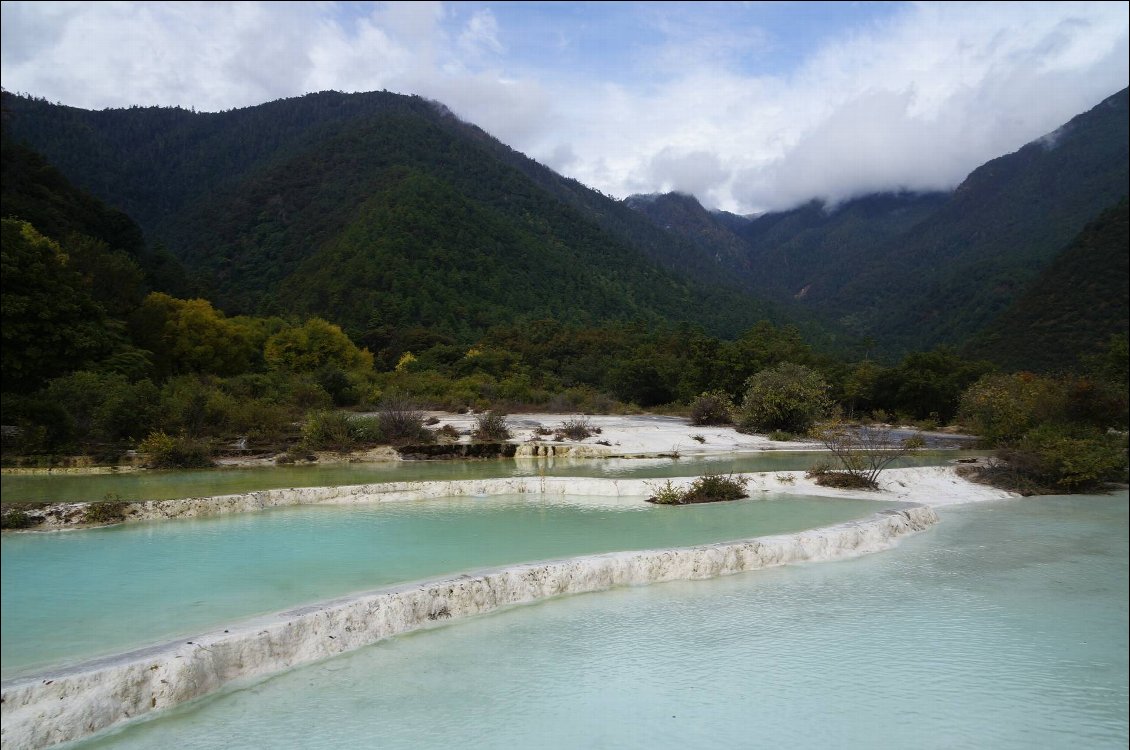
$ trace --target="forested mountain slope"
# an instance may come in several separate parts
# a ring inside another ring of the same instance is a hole
[[[136,308],[148,290],[174,291],[184,283],[183,272],[172,256],[147,250],[139,227],[129,217],[77,188],[33,150],[12,142],[5,134],[0,137],[2,176],[0,191],[0,217],[3,221],[2,304],[0,308],[3,365],[0,392],[27,391],[42,387],[49,378],[98,363],[117,372],[145,370],[146,356],[131,346],[125,333],[124,317]]]
[[[1084,357],[1095,354],[1115,335],[1126,336],[1130,331],[1130,213],[1125,198],[1088,224],[1069,246],[1062,250],[1033,284],[970,345],[968,351],[974,356],[991,360],[1011,369],[1054,371],[1070,370]]]
[[[91,195],[77,188],[41,156],[24,145],[12,142],[5,132],[2,136],[0,178],[0,213],[4,217],[15,217],[29,222],[42,234],[55,241],[63,241],[74,235],[80,235],[103,245],[103,250],[121,253],[140,269],[149,288],[178,293],[185,285],[184,272],[179,263],[168,253],[149,249],[136,222],[124,213],[110,207]]]
[[[76,182],[137,218],[151,239],[163,242],[199,280],[200,288],[230,312],[317,313],[341,322],[358,335],[375,326],[413,324],[470,332],[494,323],[548,316],[581,322],[633,318],[697,323],[716,333],[734,334],[774,312],[753,298],[721,284],[724,277],[693,257],[694,247],[659,230],[621,204],[551,172],[427,100],[384,93],[349,95],[327,92],[218,114],[151,108],[90,112],[4,94],[9,131],[41,150]],[[701,267],[697,280],[672,269]]]
[[[1051,135],[977,168],[957,189],[948,202],[926,220],[883,247],[878,263],[869,265],[827,303],[826,310],[835,314],[857,313],[868,331],[883,333],[906,347],[960,342],[986,325],[1020,294],[1090,220],[1125,196],[1130,175],[1127,134],[1130,123],[1127,90],[1123,90],[1072,120]]]

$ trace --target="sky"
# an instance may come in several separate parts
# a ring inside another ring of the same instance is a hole
[[[744,214],[789,208],[816,197],[831,204],[878,190],[950,190],[978,165],[1039,138],[1129,84],[1130,4],[1123,2],[897,3],[735,2],[726,3],[368,2],[36,2],[2,2],[0,57],[3,89],[87,109],[157,105],[220,111],[320,90],[355,91],[385,90],[431,98],[532,158],[613,197],[673,190],[693,194],[706,206]]]

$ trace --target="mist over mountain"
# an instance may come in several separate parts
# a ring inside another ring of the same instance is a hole
[[[747,289],[783,304],[793,303],[895,353],[945,344],[958,345],[980,332],[1031,286],[1057,255],[1092,219],[1126,195],[1128,182],[1128,94],[1123,89],[1039,140],[978,167],[951,193],[881,194],[859,197],[831,208],[815,201],[791,210],[746,218],[708,213],[686,196],[633,197],[625,201],[661,227],[690,239],[704,252],[712,252]]]

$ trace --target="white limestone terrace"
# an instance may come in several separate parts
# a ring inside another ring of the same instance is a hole
[[[646,414],[632,415],[586,415],[551,413],[522,413],[505,416],[512,434],[510,442],[523,444],[532,442],[568,446],[585,446],[592,450],[591,455],[652,456],[677,454],[686,456],[769,451],[803,451],[826,450],[819,441],[810,439],[776,441],[763,434],[748,434],[739,432],[731,425],[695,426],[685,417]],[[918,431],[908,427],[891,427],[892,436],[900,439],[911,434],[917,434],[924,438],[928,447],[972,447],[976,437],[941,431]],[[584,419],[601,432],[581,441],[555,441],[552,437],[534,433],[538,427],[554,430],[567,421]],[[469,433],[475,429],[476,415],[425,411],[425,416],[437,419],[436,428],[447,424],[464,433],[459,442],[469,442]]]
[[[627,456],[652,456],[666,454],[701,455],[779,450],[820,450],[823,446],[814,441],[774,441],[763,435],[738,433],[732,426],[695,426],[683,417],[655,415],[595,415],[587,416],[551,413],[524,413],[505,416],[512,433],[511,442],[520,443],[539,442],[545,444],[582,445],[597,449],[592,455],[603,453]],[[581,441],[553,441],[551,436],[541,436],[534,433],[538,427],[554,430],[567,421],[584,419],[601,432]],[[429,411],[426,415],[440,420],[436,427],[449,424],[461,432],[468,433],[474,430],[476,417],[470,414],[463,415]]]
[[[349,504],[406,501],[440,497],[479,496],[506,494],[549,494],[558,496],[621,497],[646,497],[652,495],[657,485],[668,480],[555,477],[530,476],[493,479],[399,482],[321,487],[276,489],[226,495],[135,502],[125,505],[123,522],[129,523],[254,512],[276,507],[316,504]],[[821,487],[801,471],[760,472],[736,475],[746,479],[749,493],[768,492],[826,497],[858,497],[936,505],[979,501],[1009,497],[1010,493],[970,482],[960,477],[952,465],[886,470],[879,478],[880,491],[872,493]],[[30,531],[5,533],[34,533],[80,526],[84,517],[85,503],[59,503],[27,510],[28,514],[41,517],[43,522]],[[698,477],[671,478],[675,486],[686,487]]]

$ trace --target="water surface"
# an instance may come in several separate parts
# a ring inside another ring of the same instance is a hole
[[[720,747],[861,748],[1124,749],[1127,745],[1127,492],[1107,496],[1048,497],[941,508],[942,524],[902,542],[896,549],[854,560],[778,568],[705,581],[668,583],[546,601],[407,635],[200,701],[81,747],[86,748],[341,748],[656,748]]]
[[[3,674],[6,678],[57,663],[135,648],[163,639],[231,625],[239,619],[380,586],[494,566],[609,551],[684,546],[800,530],[862,517],[897,504],[877,501],[758,495],[757,499],[683,507],[660,507],[632,498],[520,495],[485,498],[463,497],[366,505],[285,507],[257,513],[168,522],[137,523],[97,529],[4,535],[0,545],[0,622]]]

